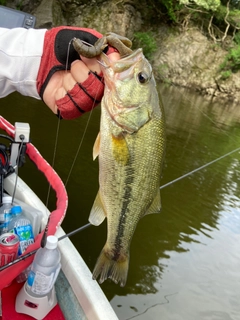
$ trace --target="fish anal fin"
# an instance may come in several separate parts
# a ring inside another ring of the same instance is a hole
[[[91,210],[89,218],[89,222],[93,225],[97,226],[101,224],[104,220],[106,216],[101,199],[99,191],[98,193],[93,204],[93,206]]]
[[[99,132],[95,141],[93,148],[93,160],[94,160],[98,157],[100,148],[100,132]]]
[[[157,192],[157,193],[153,201],[148,209],[144,215],[156,213],[160,213],[161,208],[161,204],[160,189]]]

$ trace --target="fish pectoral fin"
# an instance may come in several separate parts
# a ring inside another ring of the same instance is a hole
[[[99,191],[96,197],[92,208],[90,214],[89,218],[89,222],[93,225],[97,226],[101,224],[104,220],[106,216],[105,211],[104,213],[103,205],[101,199]]]
[[[160,213],[161,207],[161,202],[160,191],[159,189],[152,203],[145,214],[145,215],[150,214],[156,213]]]
[[[95,141],[93,148],[93,160],[94,160],[98,157],[100,148],[100,132],[99,132]]]

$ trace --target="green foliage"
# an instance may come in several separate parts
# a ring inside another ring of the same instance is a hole
[[[222,30],[221,25],[226,28],[226,24],[225,19],[227,16],[227,20],[233,28],[237,27],[238,29],[240,26],[240,10],[238,10],[236,9],[227,11],[227,7],[222,5],[220,5],[217,10],[218,11],[214,12],[214,23],[219,27],[220,27]]]
[[[228,63],[229,63],[232,70],[236,72],[240,69],[240,46],[236,46],[236,48],[232,48],[230,51],[230,52],[227,57],[228,59]]]
[[[228,79],[232,74],[231,70],[226,70],[228,71],[222,71],[221,74],[221,79],[224,80]]]
[[[207,10],[216,11],[218,7],[219,7],[221,3],[220,0],[179,0],[180,4],[188,4],[186,5],[194,4],[198,6],[198,7],[202,7],[202,8]]]
[[[0,5],[1,5],[5,6],[6,4],[6,0],[0,0]]]
[[[234,74],[240,70],[240,45],[236,45],[235,47],[231,49],[225,58],[224,62],[220,65],[220,70],[222,70],[221,74],[223,79],[225,78],[225,79],[229,77],[233,71]]]
[[[174,22],[178,22],[178,14],[180,10],[181,10],[183,6],[180,2],[179,0],[159,0],[156,2],[160,2],[160,4],[164,6],[166,10],[168,16],[170,20]]]
[[[227,10],[226,6],[220,5],[217,10],[214,14],[215,19],[219,21],[223,21],[226,15],[227,11]]]
[[[238,32],[237,32],[234,37],[234,42],[238,45],[240,45],[240,33]]]
[[[20,0],[16,6],[16,9],[21,11],[22,9],[23,4],[23,0]]]
[[[240,9],[240,1],[238,0],[231,0],[230,3],[230,4],[233,8]]]
[[[166,12],[167,15],[169,19],[173,22],[181,22],[179,18],[182,14],[186,15],[189,13],[193,14],[195,9],[195,12],[199,12],[203,11],[202,13],[204,14],[214,12],[219,8],[221,4],[221,0],[156,0],[154,1],[155,5],[156,5],[160,6],[161,10]]]
[[[136,32],[134,35],[133,45],[136,47],[140,47],[143,49],[144,55],[145,55],[147,59],[151,60],[153,53],[157,50],[157,46],[155,38],[153,33],[151,32]]]
[[[160,1],[162,2],[162,3],[165,7],[167,11],[167,13],[171,21],[177,22],[176,12],[178,8],[177,7],[178,3],[175,2],[177,1],[165,0]]]

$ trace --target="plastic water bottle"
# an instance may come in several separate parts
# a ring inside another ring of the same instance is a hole
[[[11,232],[16,234],[19,238],[19,245],[18,256],[22,255],[30,244],[34,243],[34,237],[31,223],[29,219],[23,214],[21,206],[15,206],[11,208],[12,219],[10,221],[8,225],[8,232]]]
[[[2,205],[0,208],[0,235],[1,235],[8,232],[8,226],[11,219],[12,213],[11,215],[12,203],[12,197],[10,196],[3,196],[2,201]]]
[[[44,216],[43,212],[32,206],[24,202],[19,200],[20,199],[15,198],[13,202],[13,205],[17,205],[21,206],[24,216],[28,218],[31,222],[31,223],[33,230],[34,237],[36,237],[40,232],[43,228],[43,224],[42,220]]]
[[[53,236],[48,236],[46,246],[43,248],[38,249],[34,258],[28,278],[26,284],[26,290],[28,294],[34,297],[42,297],[47,295],[52,289],[56,280],[58,275],[61,268],[61,257],[60,252],[57,246],[58,242],[57,237]]]

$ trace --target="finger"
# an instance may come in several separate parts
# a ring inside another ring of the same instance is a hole
[[[101,69],[99,64],[97,60],[97,58],[91,58],[91,59],[81,56],[82,61],[83,61],[88,68],[90,70],[97,73],[98,74],[102,73],[101,72]]]
[[[121,58],[119,53],[117,52],[112,52],[114,53],[110,53],[108,56],[108,58],[112,61],[116,61],[120,59]]]
[[[54,100],[58,100],[64,97],[67,91],[68,90],[66,90],[62,87],[61,87],[57,89],[54,97]],[[54,104],[55,106],[55,103]]]
[[[87,79],[89,71],[89,69],[86,64],[82,61],[80,60],[76,60],[71,64],[71,68],[70,73],[72,77],[75,82],[74,85],[77,82],[81,83]]]
[[[74,78],[71,72],[67,72],[69,73],[65,73],[63,77],[63,83],[62,81],[63,87],[63,88],[66,92],[72,89],[72,87],[76,84],[77,80],[77,79]]]

